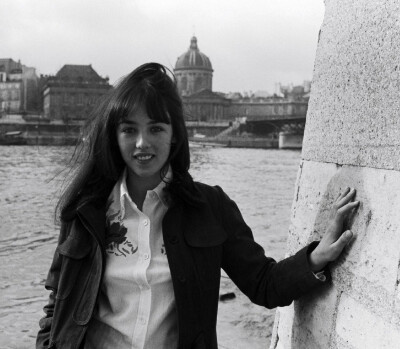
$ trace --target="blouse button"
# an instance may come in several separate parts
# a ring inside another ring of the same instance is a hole
[[[143,225],[146,226],[148,225],[148,220],[144,220]]]

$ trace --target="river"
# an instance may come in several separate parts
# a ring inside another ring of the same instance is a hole
[[[0,292],[0,348],[33,348],[38,327],[38,321],[43,315],[42,309],[48,299],[48,293],[43,286],[57,242],[58,228],[54,224],[53,213],[63,176],[55,176],[62,170],[72,151],[71,147],[0,146],[0,273],[1,277]],[[191,147],[192,161],[191,172],[195,180],[214,185],[218,184],[238,205],[248,225],[252,228],[255,238],[264,248],[268,255],[276,259],[283,259],[296,177],[300,159],[300,151],[260,149],[209,148]],[[218,336],[220,348],[267,348],[269,341],[274,312],[252,304],[247,299],[227,278],[222,277],[221,293],[234,292],[237,296],[232,301],[220,302],[218,326]]]

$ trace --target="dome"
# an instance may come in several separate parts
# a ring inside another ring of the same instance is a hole
[[[197,39],[194,35],[191,39],[190,49],[180,56],[178,58],[175,66],[175,70],[188,69],[200,69],[209,71],[213,71],[211,63],[209,58],[204,54],[199,51],[197,44]]]

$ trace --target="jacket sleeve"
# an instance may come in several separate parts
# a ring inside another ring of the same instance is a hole
[[[308,255],[319,243],[314,242],[300,250],[294,255],[278,262],[271,258],[266,257],[263,248],[255,242],[250,228],[246,225],[236,204],[223,192],[221,188],[217,187],[220,194],[219,205],[219,210],[223,227],[227,233],[228,237],[223,247],[222,267],[241,291],[249,297],[252,302],[269,308],[288,305],[294,300],[318,286],[324,283],[316,278],[309,266]],[[324,270],[328,280],[330,277],[329,270]]]
[[[36,349],[41,349],[48,348],[50,344],[50,334],[57,291],[60,272],[62,263],[62,259],[56,249],[54,255],[53,260],[49,271],[47,277],[45,284],[45,288],[50,291],[49,299],[48,304],[44,306],[43,311],[44,309],[45,316],[39,320],[39,324],[40,328],[37,336],[36,343]],[[68,230],[68,224],[62,224],[58,241],[58,245],[62,243],[66,239],[66,235]]]

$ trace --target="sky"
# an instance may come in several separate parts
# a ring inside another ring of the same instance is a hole
[[[273,94],[276,82],[297,85],[312,79],[312,75],[319,31],[324,14],[324,0],[203,0],[199,1],[191,0],[1,0],[3,10],[0,31],[0,58],[11,58],[27,66],[36,68],[38,74],[53,75],[65,64],[91,64],[99,75],[110,78],[110,83],[114,83],[141,64],[152,61],[162,63],[173,70],[178,57],[188,50],[193,34],[197,37],[199,50],[210,58],[213,68],[213,91],[224,92],[267,91]]]

